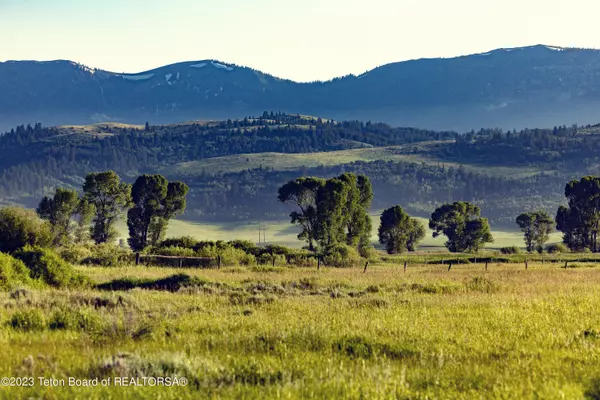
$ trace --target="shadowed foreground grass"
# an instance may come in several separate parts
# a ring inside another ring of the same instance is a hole
[[[2,398],[150,398],[173,399],[212,398],[328,398],[334,399],[445,398],[512,399],[516,398],[573,399],[600,396],[600,268],[593,264],[582,264],[567,270],[551,265],[531,264],[526,272],[520,264],[490,264],[487,273],[481,264],[455,266],[449,273],[444,265],[410,266],[407,272],[392,266],[370,266],[365,275],[361,269],[224,268],[220,270],[183,270],[189,276],[164,279],[183,271],[163,268],[78,268],[106,289],[111,281],[129,282],[132,290],[46,291],[16,291],[0,294],[0,376],[34,376],[35,388],[0,388]],[[124,376],[172,376],[187,377],[189,384],[184,387],[41,387],[37,377],[64,379]],[[153,281],[182,283],[165,290],[145,290]]]

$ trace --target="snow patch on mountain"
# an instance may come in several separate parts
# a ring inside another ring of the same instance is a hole
[[[561,47],[549,46],[544,46],[548,49],[554,51],[564,51],[565,49]]]
[[[123,79],[128,80],[136,81],[145,80],[152,78],[154,75],[154,73],[149,73],[151,74],[135,75],[120,75]]]
[[[206,66],[208,64],[206,63],[198,63],[200,64],[196,64],[190,65],[190,67],[195,68],[202,68]]]
[[[232,71],[235,69],[231,67],[223,64],[219,63],[213,61],[213,62],[210,63],[216,68],[220,69],[224,69],[228,71]]]

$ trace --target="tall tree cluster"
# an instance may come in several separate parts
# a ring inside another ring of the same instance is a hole
[[[425,236],[425,228],[421,222],[417,219],[409,216],[399,205],[385,209],[380,218],[380,224],[378,232],[379,242],[384,245],[388,254],[392,254],[401,253],[405,251],[416,251],[418,244]]]
[[[373,197],[372,185],[367,177],[350,173],[345,173],[340,176],[328,179],[309,177],[298,178],[287,183],[278,189],[278,200],[283,203],[290,204],[297,208],[290,214],[292,223],[302,228],[298,238],[307,242],[308,248],[315,251],[317,245],[321,248],[340,243],[344,243],[357,249],[364,255],[370,245],[370,239],[372,224],[368,211]]]
[[[553,230],[555,223],[546,211],[540,210],[539,211],[522,213],[517,217],[516,222],[519,227],[524,234],[524,239],[527,251],[532,252],[535,248],[542,249],[544,245],[548,240],[550,234]]]
[[[83,188],[83,194],[81,198],[76,191],[71,189],[58,188],[52,197],[44,196],[36,210],[38,215],[49,223],[52,241],[56,246],[74,243],[85,243],[91,239],[97,244],[112,242],[117,236],[115,225],[126,213],[130,237],[129,242],[131,249],[138,251],[150,244],[155,244],[165,236],[169,220],[185,210],[188,186],[181,182],[168,182],[162,175],[144,175],[139,177],[133,185],[123,182],[117,173],[112,171],[87,174]]]
[[[455,202],[451,204],[445,204],[435,210],[432,214],[429,222],[429,226],[433,231],[433,237],[437,237],[441,234],[445,235],[448,239],[445,244],[450,252],[461,252],[465,251],[474,252],[478,251],[487,243],[493,242],[489,224],[487,219],[480,216],[480,208],[468,202]]]
[[[149,245],[154,245],[164,238],[169,220],[184,210],[186,205],[187,186],[181,182],[168,182],[166,178],[161,175],[143,175],[138,178],[132,187],[132,200],[134,205],[127,213],[127,223],[129,230],[129,244],[132,249],[137,251],[142,250]]]
[[[600,229],[600,177],[592,176],[586,176],[578,180],[573,180],[566,184],[565,189],[565,195],[567,199],[568,205],[559,207],[556,217],[557,229],[563,233],[563,242],[572,250],[579,250],[588,249],[594,252],[599,252],[598,239],[598,233]]]

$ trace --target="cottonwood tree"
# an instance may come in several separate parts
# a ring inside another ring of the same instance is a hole
[[[346,217],[345,225],[346,237],[346,244],[353,247],[357,247],[363,257],[366,253],[366,249],[370,246],[370,242],[372,227],[372,222],[368,212],[370,208],[373,197],[372,185],[369,179],[363,175],[356,176],[355,174],[345,173],[338,178],[349,185],[347,204],[345,213]]]
[[[546,211],[540,210],[540,211],[521,213],[516,219],[516,223],[524,234],[524,239],[527,251],[529,252],[533,251],[535,247],[542,248],[549,239],[549,235],[553,230],[554,226],[554,222],[550,216],[548,215]]]
[[[163,238],[171,218],[184,211],[186,204],[187,186],[181,182],[175,182],[169,183],[166,178],[161,175],[141,175],[133,185],[131,192],[133,206],[128,212],[127,224],[129,229],[129,236],[128,243],[133,250],[140,251],[150,244],[154,245]]]
[[[310,177],[302,177],[289,182],[278,189],[278,201],[294,205],[300,210],[291,212],[290,216],[292,224],[298,225],[301,229],[298,238],[307,242],[309,250],[314,251],[317,238],[318,223],[316,198],[318,191],[325,185],[325,180],[320,178]]]
[[[75,244],[83,244],[89,242],[90,238],[90,228],[95,212],[95,206],[89,202],[87,198],[84,197],[80,199],[75,211],[74,219],[75,221],[75,226],[73,230]]]
[[[415,251],[419,243],[425,236],[425,228],[416,218],[412,218],[398,205],[387,209],[382,214],[380,218],[380,224],[378,232],[379,242],[385,246],[388,254],[392,254],[401,253],[405,251]]]
[[[445,244],[449,251],[454,252],[461,252],[466,251],[473,252],[477,251],[487,243],[493,242],[493,238],[491,234],[489,224],[487,219],[480,216],[480,208],[468,202],[456,202],[451,204],[445,204],[438,208],[433,212],[429,222],[430,229],[434,230],[433,237],[436,237],[442,234],[448,238]]]
[[[73,218],[76,213],[80,200],[76,191],[71,189],[57,188],[52,197],[44,196],[36,210],[39,217],[49,222],[51,227],[52,238],[52,242],[54,246],[65,245],[71,242],[73,231]]]
[[[344,243],[356,248],[365,255],[370,244],[370,238],[372,223],[368,212],[373,196],[371,183],[367,177],[347,173],[327,180],[319,178],[309,177],[299,178],[283,185],[278,192],[279,201],[297,206],[300,211],[294,211],[290,214],[291,222],[300,226],[302,230],[298,237],[302,240],[306,240],[310,250],[314,250],[317,244],[322,248],[340,243]]]
[[[563,240],[567,246],[573,250],[579,250],[588,248],[594,252],[598,252],[598,233],[600,230],[600,177],[586,176],[578,180],[573,180],[566,184],[565,189],[565,193],[568,203],[568,207],[561,206],[556,215],[557,229],[563,233]]]
[[[94,206],[95,210],[91,235],[96,244],[105,243],[110,241],[116,238],[117,233],[114,225],[123,214],[130,204],[131,198],[131,185],[123,182],[115,171],[106,171],[98,173],[91,173],[86,176],[85,182],[83,187],[85,199]]]

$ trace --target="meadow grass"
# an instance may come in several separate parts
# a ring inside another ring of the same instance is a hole
[[[167,237],[192,236],[199,240],[249,240],[253,242],[258,242],[258,234],[259,222],[242,223],[238,222],[195,222],[181,219],[170,221]],[[298,240],[299,229],[287,220],[262,222],[267,229],[265,233],[267,242],[273,244],[279,244],[297,248],[301,247],[307,243]],[[491,249],[514,246],[523,247],[524,245],[522,232],[517,231],[493,230],[494,242],[485,247]],[[420,244],[421,249],[431,251],[445,250],[444,243],[446,238],[442,236],[433,239],[431,230],[427,229],[426,237]],[[377,231],[381,212],[373,212],[371,216],[373,223],[371,238],[372,244],[378,244]],[[127,238],[127,226],[121,221],[117,226],[121,238]],[[549,243],[557,243],[561,241],[561,232],[555,232],[550,235]],[[426,227],[429,221],[424,218],[418,218]]]
[[[161,172],[168,175],[177,174],[195,175],[207,170],[213,173],[230,173],[259,168],[270,168],[276,170],[297,170],[303,167],[310,168],[324,166],[332,166],[352,163],[357,161],[370,162],[379,160],[396,162],[423,163],[457,168],[461,166],[470,171],[496,176],[503,176],[526,177],[549,171],[540,168],[530,167],[493,166],[483,164],[458,163],[450,161],[431,153],[432,149],[448,143],[440,140],[440,142],[426,142],[401,146],[371,147],[323,152],[303,153],[281,153],[271,152],[231,155],[200,160],[185,162],[164,168]]]
[[[98,284],[131,277],[149,282],[185,272],[195,284],[172,291],[134,289],[129,291],[85,290],[29,290],[0,294],[0,371],[2,376],[34,376],[37,384],[32,388],[0,388],[2,398],[129,398],[193,399],[200,398],[433,399],[501,399],[524,398],[565,399],[596,398],[600,372],[600,269],[598,263],[565,270],[549,264],[531,263],[527,272],[522,265],[491,263],[486,272],[482,264],[459,265],[448,271],[444,265],[410,265],[406,273],[396,264],[371,265],[364,274],[362,268],[331,269],[225,267],[219,270],[181,269],[150,267],[76,267]],[[186,387],[41,387],[37,377],[160,376],[175,375],[189,379]]]

